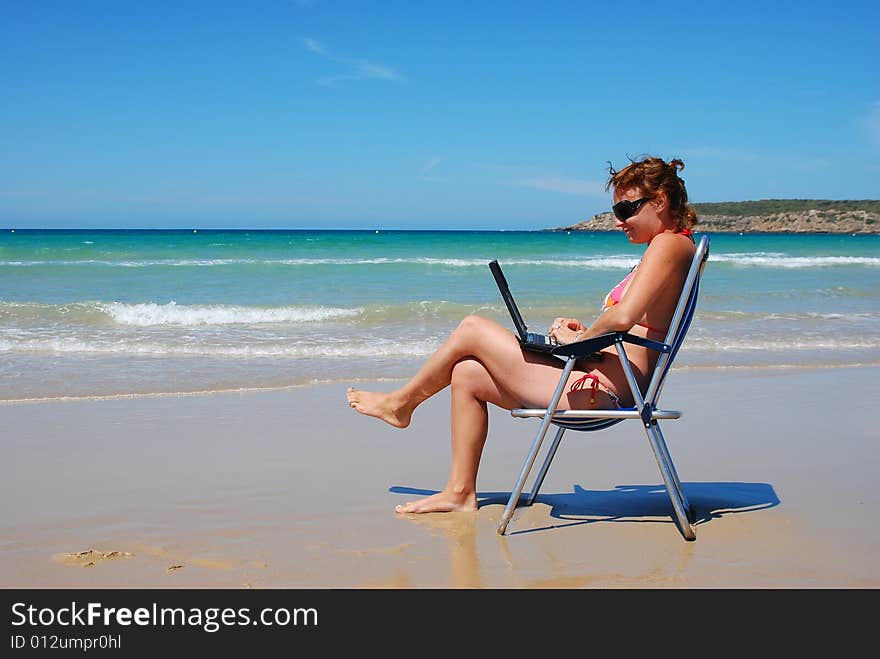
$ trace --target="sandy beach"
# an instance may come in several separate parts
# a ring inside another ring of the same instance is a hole
[[[352,412],[345,403],[346,383],[262,392],[7,404],[0,406],[3,421],[0,495],[5,503],[0,528],[0,583],[3,587],[174,588],[873,588],[880,585],[880,537],[877,514],[878,433],[871,419],[880,372],[869,368],[694,369],[671,373],[664,394],[664,407],[684,410],[684,418],[662,426],[684,487],[700,518],[695,542],[685,542],[672,522],[668,499],[641,427],[630,421],[598,434],[568,433],[534,507],[519,509],[505,538],[494,531],[538,424],[493,409],[479,482],[480,509],[476,514],[396,515],[393,506],[442,488],[449,464],[448,395],[441,393],[418,410],[409,429],[398,430]]]

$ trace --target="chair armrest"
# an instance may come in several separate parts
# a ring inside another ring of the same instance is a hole
[[[609,332],[585,340],[559,346],[553,349],[551,353],[558,356],[582,358],[606,348],[620,340],[629,343],[638,345],[661,352],[669,353],[671,348],[668,344],[647,339],[624,332]]]
[[[618,332],[611,332],[587,339],[555,347],[551,351],[553,355],[568,357],[576,357],[581,358],[597,352],[615,343],[618,337],[622,334]]]
[[[622,333],[623,342],[639,345],[663,353],[667,353],[671,351],[671,346],[662,342],[656,341],[626,333]]]

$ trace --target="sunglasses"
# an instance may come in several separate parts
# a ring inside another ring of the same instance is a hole
[[[644,197],[633,201],[627,200],[620,201],[611,207],[616,218],[623,222],[638,213],[642,206],[646,203],[651,200],[651,197]]]

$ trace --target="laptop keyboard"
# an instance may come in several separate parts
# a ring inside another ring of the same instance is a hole
[[[558,345],[556,339],[548,335],[533,333],[530,332],[526,334],[527,342],[535,344],[552,345]]]

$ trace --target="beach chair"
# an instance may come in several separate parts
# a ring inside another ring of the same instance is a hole
[[[696,515],[686,498],[660,428],[659,421],[681,418],[681,411],[659,409],[658,403],[666,375],[689,329],[697,303],[700,279],[709,253],[709,237],[704,235],[699,242],[665,340],[661,343],[622,332],[613,332],[556,348],[552,352],[566,361],[557,387],[547,409],[515,409],[510,412],[515,418],[540,418],[542,422],[523,464],[521,472],[504,511],[497,533],[504,534],[519,502],[525,483],[551,424],[558,429],[524,505],[532,505],[567,429],[585,432],[602,430],[627,420],[637,421],[643,426],[672,504],[675,520],[685,540],[694,540]],[[576,360],[612,345],[615,346],[635,403],[633,407],[614,410],[556,410]],[[625,350],[625,344],[635,344],[657,350],[660,354],[646,390],[641,393]]]

